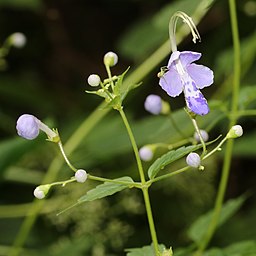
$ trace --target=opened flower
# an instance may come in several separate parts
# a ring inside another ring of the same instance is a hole
[[[206,66],[194,64],[193,62],[201,58],[201,53],[186,51],[180,52],[175,50],[171,55],[168,63],[167,70],[160,78],[159,83],[163,90],[165,90],[169,96],[174,97],[179,95],[184,92],[186,104],[189,110],[194,113],[200,115],[206,115],[209,111],[208,103],[199,89],[209,86],[213,83],[213,71]]]

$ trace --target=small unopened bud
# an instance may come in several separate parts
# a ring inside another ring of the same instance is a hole
[[[146,110],[152,114],[157,115],[161,113],[162,107],[162,102],[161,97],[157,95],[151,94],[152,95],[148,95],[144,103],[144,106]]]
[[[105,65],[111,67],[116,65],[118,61],[118,57],[116,53],[109,51],[111,52],[109,52],[104,55],[104,59],[103,60]]]
[[[51,186],[52,185],[50,185],[46,184],[48,185],[41,185],[35,188],[34,192],[33,192],[35,197],[39,199],[41,199],[45,198],[45,197],[48,193]]]
[[[77,170],[75,174],[75,179],[78,181],[76,182],[83,183],[87,180],[87,172],[85,170],[81,169]]]
[[[240,125],[236,125],[232,127],[229,131],[226,137],[228,139],[233,138],[237,138],[242,136],[243,134],[243,130],[241,126]]]
[[[191,166],[192,167],[196,168],[200,167],[201,163],[201,161],[200,156],[196,153],[192,152],[191,154],[190,152],[186,158],[186,161],[187,165]]]
[[[208,141],[209,137],[208,133],[204,130],[199,130],[202,138],[204,142]],[[198,142],[200,142],[200,138],[197,132],[195,132],[194,135],[194,139]]]
[[[101,80],[99,76],[100,75],[95,74],[91,74],[88,78],[87,80],[89,85],[93,87],[95,87],[99,86]]]
[[[152,160],[154,154],[152,148],[150,146],[146,145],[147,146],[142,146],[144,147],[140,148],[139,152],[140,158],[144,161],[148,161]]]
[[[34,116],[29,114],[23,114],[18,118],[16,126],[17,131],[18,135],[26,139],[31,140],[35,139],[38,135],[40,130],[41,130],[47,134],[49,140],[53,142],[59,142],[59,137],[58,133],[52,130],[46,125]]]
[[[15,33],[10,36],[10,40],[12,45],[17,48],[22,48],[26,43],[26,38],[24,34],[19,32],[17,32]]]

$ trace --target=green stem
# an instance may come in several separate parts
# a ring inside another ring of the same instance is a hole
[[[72,170],[75,172],[78,170],[70,163],[70,162],[68,158],[69,157],[67,157],[65,152],[61,141],[59,141],[58,144],[59,148],[64,159],[67,164],[70,168]]]
[[[205,236],[200,244],[197,253],[194,255],[200,256],[207,247],[217,227],[223,203],[229,176],[231,163],[233,148],[234,143],[232,139],[228,140],[225,154],[220,183],[217,195],[213,212],[213,216]],[[241,66],[240,61],[240,47],[238,27],[237,20],[236,9],[236,5],[235,0],[229,0],[231,23],[233,40],[234,48],[234,77],[232,99],[231,112],[229,124],[230,128],[235,124],[237,120],[238,104],[238,97],[239,95]]]
[[[144,172],[139,154],[138,148],[132,131],[122,107],[119,111],[125,126],[131,142],[135,156],[137,164],[141,182],[144,199],[147,214],[150,231],[153,244],[156,256],[160,255],[159,254],[158,241],[155,228],[151,206],[148,191],[148,187],[146,183]]]

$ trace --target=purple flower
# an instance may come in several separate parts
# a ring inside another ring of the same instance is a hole
[[[144,103],[144,106],[147,111],[155,115],[157,115],[161,113],[162,107],[162,102],[161,97],[157,96],[159,95],[150,94],[152,95],[148,95]]]
[[[213,71],[206,66],[194,64],[193,62],[201,58],[201,53],[186,51],[180,52],[176,51],[171,54],[167,67],[168,71],[164,75],[160,77],[159,83],[163,90],[165,90],[169,96],[174,97],[180,95],[183,90],[185,97],[186,103],[189,110],[196,114],[200,115],[204,115],[208,113],[209,109],[207,101],[202,94],[199,89],[209,86],[213,83]]]

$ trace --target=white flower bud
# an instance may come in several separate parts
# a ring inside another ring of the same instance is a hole
[[[152,147],[146,146],[142,146],[144,147],[140,148],[139,152],[140,158],[144,161],[148,161],[152,160],[153,156],[153,152],[151,148]]]
[[[47,184],[48,185],[41,185],[35,188],[35,189],[33,193],[36,198],[41,199],[45,198],[45,197],[48,193],[49,190],[51,186]]]
[[[204,142],[208,141],[209,137],[208,133],[204,130],[199,130],[201,135],[201,137],[202,137]],[[200,142],[200,140],[199,136],[197,132],[195,132],[194,135],[194,139],[198,142]]]
[[[152,114],[157,115],[161,113],[162,107],[162,101],[160,96],[152,94],[148,95],[144,103],[144,106],[146,110]]]
[[[75,179],[78,181],[76,182],[83,183],[87,180],[87,172],[85,170],[81,169],[77,170],[75,174]]]
[[[226,137],[227,137],[227,139],[233,138],[237,138],[242,136],[243,134],[243,130],[241,126],[240,125],[236,125],[232,127],[229,131]]]
[[[99,86],[101,80],[99,76],[100,75],[95,74],[91,74],[88,78],[87,81],[90,86],[95,87]]]
[[[186,161],[187,165],[192,167],[196,168],[200,167],[201,163],[201,161],[200,156],[196,153],[192,152],[191,154],[190,152],[186,158]]]
[[[15,32],[17,33],[12,34],[10,37],[11,42],[14,47],[18,48],[22,48],[26,43],[26,38],[24,34],[19,32]]]
[[[111,52],[109,52],[104,55],[104,59],[103,60],[105,65],[111,67],[116,65],[118,61],[118,57],[116,53],[109,51]]]

